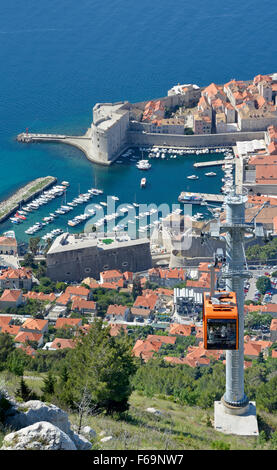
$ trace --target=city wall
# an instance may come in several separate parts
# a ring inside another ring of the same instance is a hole
[[[187,147],[205,147],[235,145],[237,141],[245,141],[257,139],[264,139],[264,131],[250,132],[240,132],[221,134],[191,135],[156,134],[148,134],[139,132],[129,131],[127,133],[128,141],[131,146],[152,146]]]

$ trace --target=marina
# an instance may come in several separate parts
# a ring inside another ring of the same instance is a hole
[[[185,191],[190,192],[195,196],[191,202],[193,208],[192,212],[193,220],[198,220],[212,216],[205,206],[198,203],[201,195],[209,192],[211,176],[215,193],[225,186],[222,181],[223,177],[230,177],[232,170],[232,162],[227,158],[230,148],[214,149],[180,149],[161,147],[140,147],[126,149],[119,158],[119,163],[110,167],[94,166],[86,160],[82,160],[83,166],[79,164],[81,160],[77,155],[75,169],[63,166],[61,171],[56,173],[60,183],[56,183],[57,194],[42,194],[31,203],[19,208],[24,214],[16,213],[12,214],[13,219],[2,224],[3,230],[8,230],[12,224],[16,231],[17,238],[21,241],[28,241],[30,236],[39,236],[43,242],[54,238],[58,229],[64,232],[74,232],[84,230],[86,224],[95,226],[99,232],[114,223],[114,230],[124,230],[131,227],[136,227],[142,219],[146,217],[146,223],[139,227],[142,233],[149,234],[156,224],[147,222],[147,217],[158,216],[156,222],[162,219],[162,214],[153,214],[146,210],[140,212],[141,205],[155,204],[158,206],[165,203],[169,205],[179,203],[178,195]],[[221,167],[216,173],[200,168],[193,176],[193,163],[205,160],[218,160],[220,150],[227,168]],[[142,161],[146,167],[151,169],[147,178],[142,177],[138,163]],[[111,213],[107,211],[108,196],[114,205],[114,209]],[[221,199],[220,195],[210,198],[213,202]],[[55,153],[59,153],[60,146],[55,146]],[[168,185],[168,181],[174,181],[174,185]]]

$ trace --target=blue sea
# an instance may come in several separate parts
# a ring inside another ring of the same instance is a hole
[[[55,0],[25,1],[13,0],[2,4],[0,24],[1,96],[0,154],[1,160],[0,187],[0,200],[4,199],[19,187],[37,177],[51,175],[70,182],[69,196],[76,196],[80,187],[82,193],[95,184],[107,194],[117,194],[122,202],[133,202],[135,197],[138,202],[175,203],[181,190],[219,192],[221,178],[220,169],[211,186],[211,179],[202,177],[187,184],[186,176],[195,172],[192,166],[193,158],[172,159],[155,161],[148,175],[150,182],[143,194],[139,187],[140,174],[131,163],[104,168],[93,164],[77,149],[57,144],[20,144],[15,141],[16,135],[28,127],[30,132],[49,132],[83,134],[92,121],[92,107],[97,102],[128,100],[132,102],[164,96],[169,88],[178,83],[195,83],[201,86],[211,83],[224,83],[232,78],[251,79],[257,74],[277,71],[275,51],[277,3],[272,0],[259,1],[219,0],[172,1],[94,0]],[[30,225],[25,223],[17,227],[8,222],[1,225],[0,230],[15,229],[21,239],[27,239],[23,229]],[[32,223],[53,210],[44,206],[41,214],[32,215]]]

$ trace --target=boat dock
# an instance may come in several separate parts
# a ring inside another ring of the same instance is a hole
[[[195,196],[201,198],[203,201],[208,202],[223,203],[224,201],[224,195],[222,194],[214,194],[200,193],[196,193],[190,192],[189,191],[189,195],[194,197]],[[182,201],[185,195],[188,194],[188,192],[182,191],[184,192],[181,192],[178,198],[179,203],[180,202],[184,202]]]
[[[206,167],[219,165],[230,164],[234,164],[235,162],[235,160],[233,159],[228,160],[224,159],[225,160],[219,160],[204,162],[200,162],[194,163],[194,165],[193,166],[197,168],[200,167]]]

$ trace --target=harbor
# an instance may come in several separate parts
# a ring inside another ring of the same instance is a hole
[[[177,205],[182,213],[185,209],[182,203],[183,192],[189,192],[205,202],[222,203],[223,196],[220,192],[224,186],[229,185],[233,166],[230,162],[231,148],[176,149],[171,147],[141,147],[126,149],[112,166],[108,167],[93,165],[85,159],[78,158],[67,160],[63,154],[60,160],[63,164],[61,171],[57,171],[56,183],[52,193],[42,191],[32,203],[21,206],[11,218],[1,225],[3,230],[10,230],[12,223],[18,240],[27,242],[31,236],[39,236],[46,243],[62,233],[67,232],[74,233],[82,231],[89,226],[100,232],[109,229],[117,231],[123,231],[137,228],[137,234],[149,236],[158,221],[162,220],[163,214],[153,210],[153,204],[157,207],[166,204],[169,208]],[[199,220],[212,217],[205,204],[198,205],[192,202],[192,220]],[[218,160],[219,156],[224,158],[222,166],[215,171],[207,171],[207,165]],[[197,174],[191,175],[195,162],[202,162],[208,160],[206,168],[197,167]],[[115,205],[111,213],[106,210],[109,196]],[[59,155],[59,146],[51,147],[52,154]],[[211,182],[215,194],[210,194]],[[167,181],[174,181],[174,185],[169,185]],[[77,152],[67,147],[69,152]],[[71,168],[67,161],[76,168]],[[227,176],[226,182],[222,183]]]

